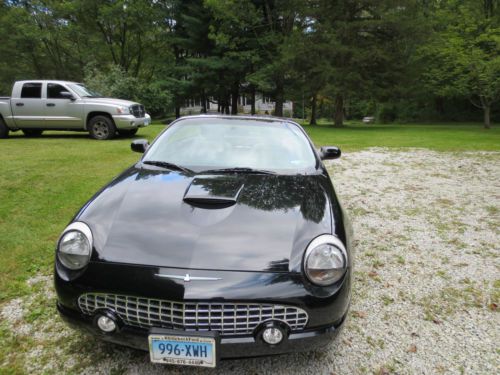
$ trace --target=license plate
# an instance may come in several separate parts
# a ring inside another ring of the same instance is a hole
[[[145,119],[144,122],[144,126],[148,126],[150,124],[150,120],[149,119]]]
[[[157,363],[207,367],[216,367],[216,343],[215,338],[211,337],[191,336],[163,335],[149,335],[149,343],[151,362]]]

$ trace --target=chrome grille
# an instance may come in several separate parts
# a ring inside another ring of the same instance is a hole
[[[304,310],[291,306],[267,304],[227,303],[208,303],[200,302],[194,303],[178,302],[121,295],[89,293],[80,296],[78,300],[79,306],[83,313],[91,315],[98,309],[109,309],[114,311],[125,324],[142,328],[159,327],[191,331],[218,331],[223,335],[238,335],[251,334],[260,323],[270,320],[279,320],[285,322],[292,331],[303,329],[308,322],[308,315]]]
[[[132,115],[137,118],[141,118],[145,117],[145,109],[143,105],[133,105],[130,107],[130,111]]]

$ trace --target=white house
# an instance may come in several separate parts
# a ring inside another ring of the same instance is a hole
[[[260,94],[256,94],[255,108],[256,114],[273,114],[275,107],[275,102],[268,97]],[[203,108],[201,99],[188,99],[183,107],[180,108],[181,115],[189,115],[202,113]],[[238,113],[245,114],[251,114],[251,99],[243,95],[238,98]],[[283,113],[284,117],[293,117],[293,101],[285,101],[283,104]],[[217,112],[218,108],[218,103],[216,99],[210,98],[207,108],[207,112],[212,113]]]

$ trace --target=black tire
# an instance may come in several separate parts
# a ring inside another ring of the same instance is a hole
[[[118,130],[118,133],[122,136],[129,137],[133,136],[137,133],[138,129],[126,129],[122,130]]]
[[[108,140],[114,138],[116,134],[116,128],[113,122],[109,117],[98,115],[99,116],[92,117],[89,121],[88,127],[91,137],[97,140]]]
[[[43,131],[44,130],[30,129],[23,129],[22,131],[26,137],[39,137],[42,135]]]
[[[7,138],[9,134],[9,129],[6,125],[2,118],[0,116],[0,139],[3,138]]]

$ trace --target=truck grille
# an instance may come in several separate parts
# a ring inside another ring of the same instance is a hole
[[[189,331],[218,331],[223,335],[244,335],[251,334],[256,327],[263,322],[274,319],[285,322],[294,331],[303,329],[308,322],[308,314],[302,309],[291,306],[267,304],[229,303],[206,303],[202,302],[188,303],[121,295],[89,293],[79,296],[78,304],[83,313],[90,315],[94,313],[99,309],[109,309],[115,312],[125,324],[142,328],[159,327]]]
[[[132,105],[130,108],[130,112],[133,116],[137,118],[141,118],[145,117],[145,109],[143,105]]]

